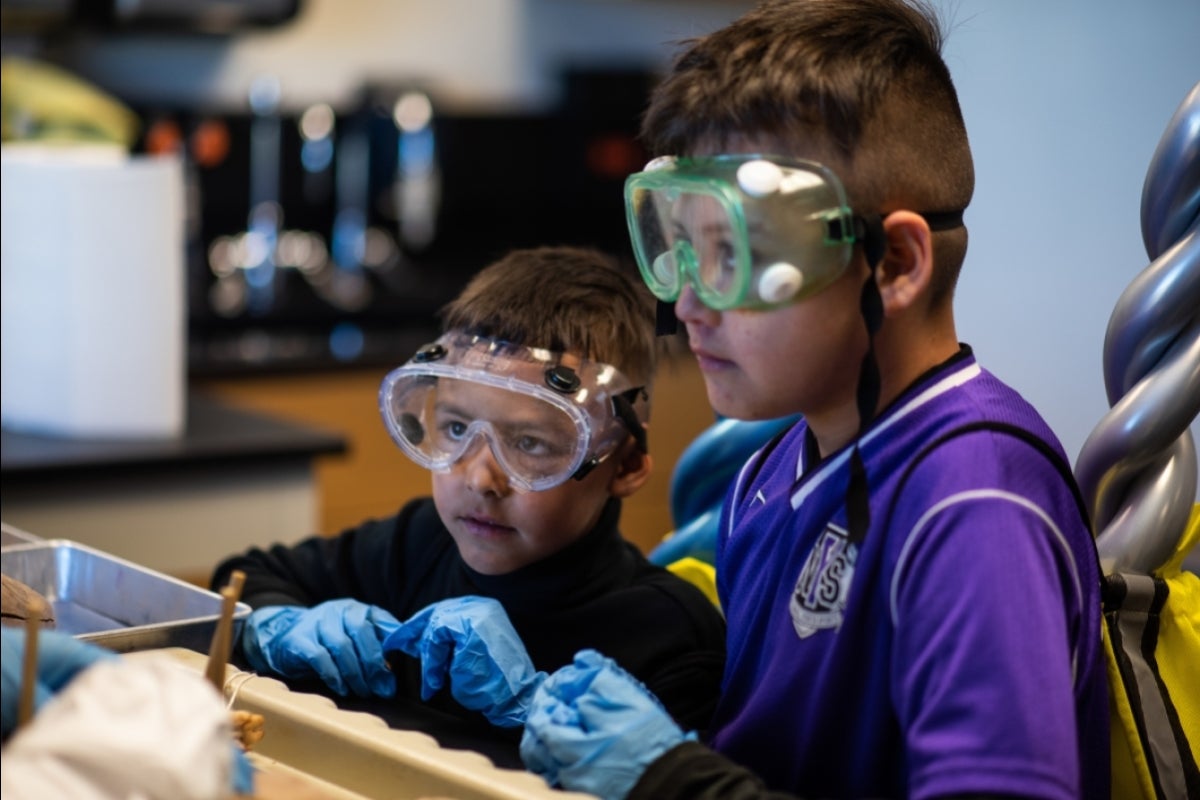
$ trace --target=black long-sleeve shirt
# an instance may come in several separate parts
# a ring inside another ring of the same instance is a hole
[[[462,560],[430,497],[411,501],[391,518],[369,521],[333,537],[313,536],[292,546],[276,545],[265,550],[256,548],[220,563],[212,578],[213,587],[224,586],[235,568],[247,574],[241,598],[254,608],[272,605],[312,606],[331,599],[351,598],[384,608],[402,621],[433,602],[465,595],[492,596],[502,604],[536,668],[548,673],[571,662],[578,649],[593,648],[612,658],[647,686],[686,730],[706,728],[718,697],[725,654],[725,626],[721,614],[696,587],[646,560],[636,547],[622,538],[617,527],[621,503],[611,499],[595,529],[557,554],[504,575],[490,576],[475,572]],[[420,698],[420,662],[403,656],[396,664],[399,698]],[[433,707],[475,722],[483,717],[460,707],[445,689],[429,701]]]

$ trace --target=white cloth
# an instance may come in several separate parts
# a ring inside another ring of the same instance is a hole
[[[33,721],[15,734],[4,747],[0,780],[0,792],[6,800],[58,798],[62,800],[208,800],[230,796],[233,753],[231,717],[218,691],[199,674],[165,658],[105,660],[85,670],[41,709]]]

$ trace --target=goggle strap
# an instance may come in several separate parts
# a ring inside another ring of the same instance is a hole
[[[853,220],[853,227],[855,239],[862,243],[868,266],[873,270],[882,259],[886,244],[882,216],[877,214],[866,216],[855,216]]]
[[[635,387],[613,396],[612,401],[614,413],[634,438],[640,451],[644,453],[648,452],[648,444],[645,426],[640,421],[633,406],[640,395],[645,396],[644,387]]]
[[[674,311],[674,303],[661,300],[656,301],[656,315],[655,324],[656,336],[665,336],[674,335],[678,330],[678,320]]]
[[[869,218],[856,218],[856,234],[859,220],[862,221],[864,250],[869,268],[869,274],[863,286],[860,298],[860,309],[868,334],[868,347],[861,364],[856,396],[860,424],[859,436],[864,432],[874,415],[881,391],[881,377],[874,351],[874,337],[883,322],[883,303],[876,279],[876,271],[884,252],[885,240],[881,216],[875,215]],[[860,544],[864,539],[870,522],[869,489],[865,467],[856,441],[851,455],[849,480],[846,497],[847,509],[848,538],[851,543]]]
[[[926,221],[931,231],[944,231],[962,227],[964,224],[962,209],[957,211],[937,212],[932,212],[922,213],[921,215]]]
[[[861,546],[870,523],[870,514],[868,484],[865,468],[857,442],[852,450],[849,467],[850,472],[846,498],[847,529],[847,538],[850,543]]]
[[[861,365],[856,397],[860,423],[860,432],[864,431],[872,418],[879,400],[881,380],[877,361],[874,352],[874,335],[882,324],[883,314],[883,304],[875,278],[875,271],[873,267],[862,289],[860,305],[868,335],[868,348]]]

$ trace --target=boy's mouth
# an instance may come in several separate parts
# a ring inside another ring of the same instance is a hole
[[[463,521],[463,523],[477,533],[488,535],[497,535],[510,533],[516,530],[513,527],[505,525],[489,517],[469,515],[465,515],[459,518]]]
[[[692,348],[693,355],[695,356],[702,371],[712,371],[729,367],[734,363],[727,359],[713,355],[702,349]]]

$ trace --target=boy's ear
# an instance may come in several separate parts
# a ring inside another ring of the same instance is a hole
[[[612,478],[609,485],[609,492],[614,497],[622,499],[632,495],[644,485],[650,476],[653,464],[652,457],[640,449],[633,440],[629,438],[622,446],[620,451],[616,454],[619,458],[617,469]]]
[[[908,308],[926,291],[932,278],[933,262],[932,236],[928,224],[922,216],[910,211],[896,211],[887,215],[883,221],[886,243],[885,255],[878,269],[877,279],[886,314]]]

